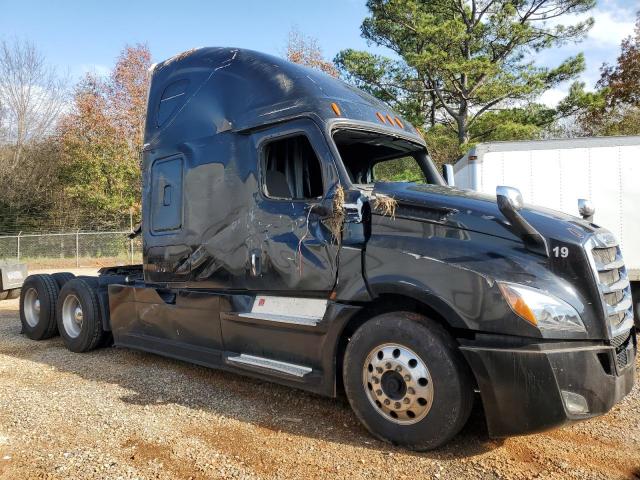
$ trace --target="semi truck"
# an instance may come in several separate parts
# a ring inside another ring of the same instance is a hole
[[[468,151],[453,167],[455,183],[458,187],[486,193],[493,193],[497,185],[508,185],[519,188],[525,202],[542,206],[570,214],[579,214],[579,201],[585,208],[594,210],[590,214],[594,222],[605,227],[616,236],[625,259],[627,277],[631,283],[632,295],[635,301],[636,326],[640,329],[640,310],[636,302],[640,302],[640,211],[637,207],[640,202],[640,136],[615,136],[526,141],[480,143]]]
[[[200,48],[173,57],[152,67],[142,154],[142,265],[102,268],[97,277],[30,275],[21,291],[20,316],[25,334],[36,341],[58,334],[71,352],[86,352],[106,344],[135,349],[274,382],[332,397],[344,392],[358,419],[377,438],[415,450],[432,449],[450,440],[465,425],[478,391],[490,435],[497,437],[535,432],[606,413],[632,389],[637,343],[625,267],[618,242],[609,231],[581,218],[524,204],[518,190],[502,186],[491,196],[449,187],[430,159],[423,137],[406,119],[372,96],[320,72],[254,51],[229,48]],[[393,182],[388,172],[411,161],[421,173],[421,182]]]

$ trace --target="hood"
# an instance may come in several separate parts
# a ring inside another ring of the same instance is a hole
[[[474,231],[516,241],[522,241],[511,230],[509,222],[499,210],[495,196],[444,186],[397,182],[389,183],[379,182],[374,185],[372,194],[383,194],[393,198],[399,203],[395,215],[405,218],[441,223],[451,227]],[[568,243],[581,244],[597,229],[591,224],[579,218],[553,210],[526,204],[519,212],[544,238],[560,240]]]

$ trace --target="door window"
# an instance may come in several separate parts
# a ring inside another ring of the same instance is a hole
[[[262,158],[262,189],[265,196],[277,199],[296,200],[317,199],[323,195],[323,187],[320,163],[306,135],[301,134],[271,141],[264,146]]]

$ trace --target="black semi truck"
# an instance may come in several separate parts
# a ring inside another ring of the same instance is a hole
[[[451,439],[465,425],[477,390],[482,400],[490,436],[505,436],[538,431],[605,413],[632,389],[637,346],[629,284],[617,242],[609,232],[585,219],[523,205],[518,190],[499,186],[496,197],[450,188],[429,158],[425,142],[415,128],[380,101],[336,79],[275,57],[243,49],[204,48],[185,52],[152,68],[143,153],[143,265],[101,269],[98,277],[30,275],[22,290],[20,312],[24,333],[37,340],[59,333],[70,351],[83,352],[110,343],[260,378],[329,396],[344,391],[358,418],[375,437],[418,450],[434,448]],[[422,178],[414,182],[386,181],[411,164]]]

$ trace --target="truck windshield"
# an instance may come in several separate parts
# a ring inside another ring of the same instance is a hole
[[[404,139],[375,132],[348,129],[334,131],[333,138],[351,182],[355,185],[366,185],[381,181],[386,182],[410,182],[442,184],[442,180],[431,163],[424,147]]]

